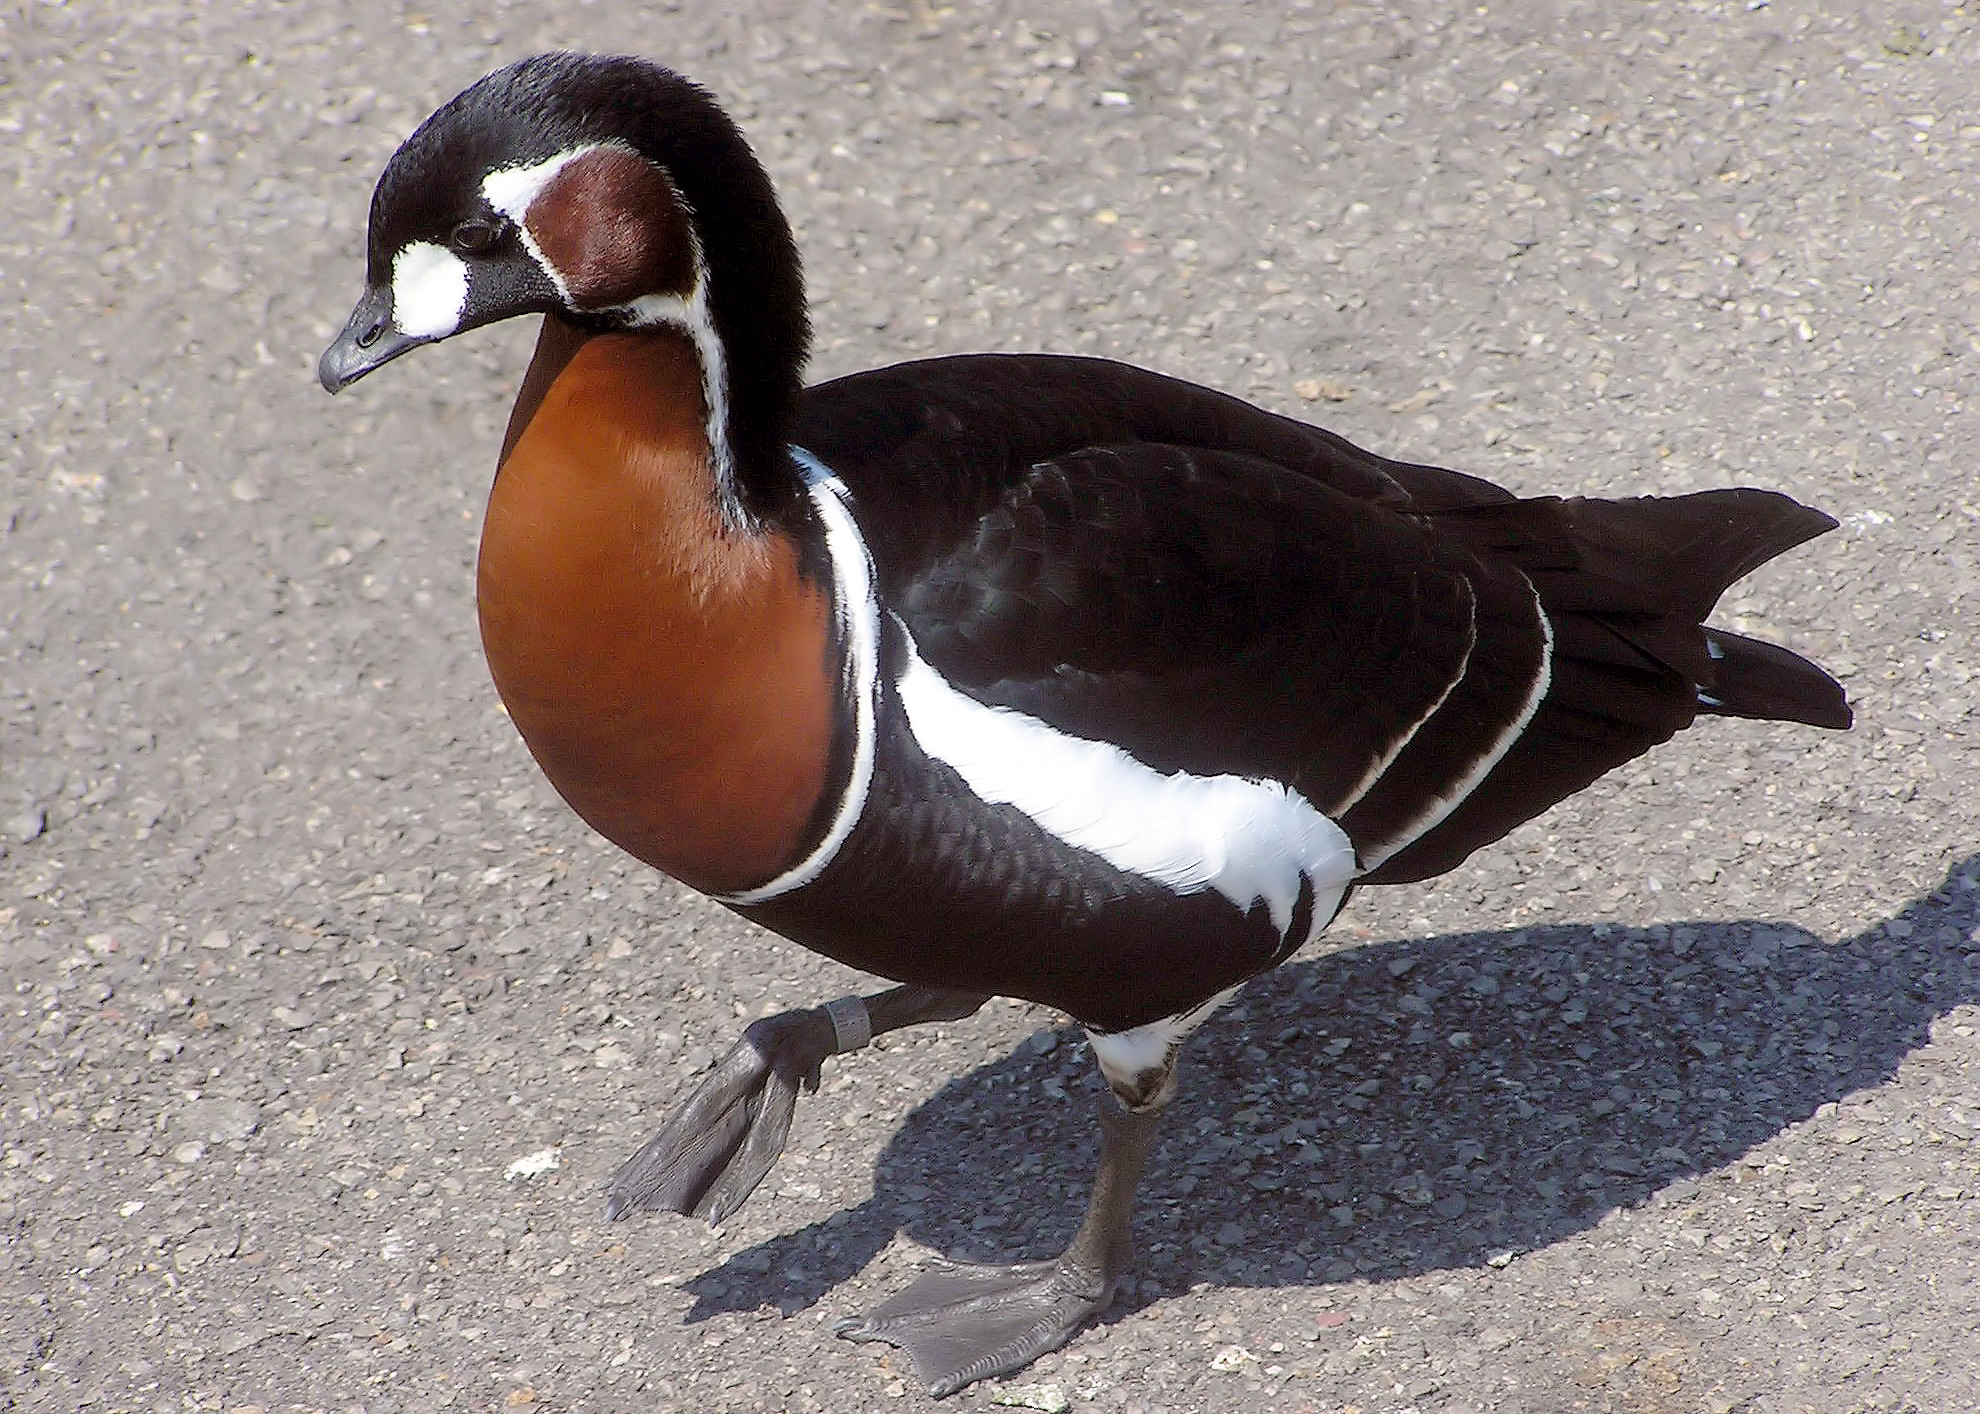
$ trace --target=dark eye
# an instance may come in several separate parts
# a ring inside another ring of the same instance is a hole
[[[498,243],[505,232],[501,224],[479,219],[472,219],[458,224],[450,234],[449,242],[453,250],[464,255],[475,255],[486,253]]]

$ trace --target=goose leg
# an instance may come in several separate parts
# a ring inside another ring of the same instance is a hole
[[[715,1224],[740,1207],[785,1149],[799,1091],[815,1091],[825,1058],[863,1047],[873,1036],[923,1022],[960,1019],[976,1012],[988,998],[982,994],[917,986],[903,986],[870,996],[846,998],[825,1007],[789,1011],[754,1022],[656,1136],[620,1167],[611,1182],[606,1205],[607,1220],[619,1220],[636,1211],[661,1210],[692,1214]]]
[[[1011,1373],[1066,1342],[1089,1320],[1110,1306],[1132,1262],[1130,1222],[1135,1190],[1160,1123],[1161,1102],[1138,1112],[1127,1108],[1110,1092],[1100,1101],[1101,1149],[1099,1168],[1083,1222],[1066,1251],[1052,1260],[1005,1265],[946,1263],[926,1273],[870,1314],[838,1323],[838,1334],[857,1341],[879,1340],[906,1350],[930,1395],[940,1398],[980,1379]]]

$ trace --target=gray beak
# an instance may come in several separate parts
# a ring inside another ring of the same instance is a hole
[[[327,392],[334,394],[405,351],[431,340],[406,335],[394,325],[392,294],[388,286],[370,286],[355,307],[343,331],[322,354],[318,366],[319,381]]]

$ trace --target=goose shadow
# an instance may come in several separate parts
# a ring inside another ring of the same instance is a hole
[[[1196,1036],[1184,1058],[1183,1087],[1141,1188],[1136,1281],[1113,1317],[1195,1284],[1275,1286],[1386,1279],[1467,1266],[1552,1243],[1679,1182],[1721,1167],[1827,1104],[1891,1078],[1941,1014],[1980,999],[1980,854],[1955,864],[1942,885],[1856,936],[1833,943],[1772,920],[1537,927],[1384,943],[1291,963],[1261,977]],[[898,1233],[965,1261],[1057,1253],[1077,1225],[1095,1161],[1097,1078],[1076,1028],[1038,1034],[1011,1055],[953,1080],[907,1116],[881,1157],[869,1201],[741,1251],[688,1281],[690,1324],[725,1312],[805,1309],[866,1266]]]

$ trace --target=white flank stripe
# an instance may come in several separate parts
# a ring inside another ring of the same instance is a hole
[[[391,282],[394,324],[406,336],[425,339],[441,339],[457,331],[465,311],[468,292],[468,270],[459,256],[432,242],[413,242],[398,251],[393,261]]]
[[[1470,604],[1470,630],[1464,653],[1454,675],[1424,713],[1407,729],[1377,761],[1337,807],[1337,813],[1343,815],[1365,796],[1422,728],[1437,712],[1462,680],[1468,667],[1471,653],[1476,644],[1476,598],[1472,593]]]
[[[765,884],[746,891],[718,896],[724,902],[737,905],[759,904],[813,881],[837,854],[860,816],[870,791],[875,759],[878,670],[878,608],[871,557],[847,506],[848,492],[841,482],[807,450],[791,446],[791,456],[810,473],[807,487],[824,526],[826,546],[832,562],[837,615],[846,652],[846,676],[852,699],[855,739],[848,786],[830,825],[816,848],[801,861]]]
[[[1520,711],[1487,751],[1477,758],[1465,775],[1446,791],[1434,797],[1426,809],[1381,848],[1365,856],[1365,868],[1371,871],[1445,820],[1475,790],[1526,730],[1551,685],[1551,659],[1554,640],[1552,624],[1529,580],[1529,589],[1533,594],[1535,616],[1542,635],[1541,652],[1535,677]]]
[[[973,792],[988,803],[1013,805],[1051,834],[1118,867],[1187,894],[1213,887],[1243,911],[1262,900],[1282,935],[1290,926],[1303,878],[1313,883],[1315,930],[1331,916],[1342,892],[1357,872],[1353,847],[1341,828],[1283,785],[1228,775],[1161,774],[1109,743],[1073,737],[1021,712],[985,705],[959,692],[914,653],[896,686],[911,729],[925,751],[954,768]]]

